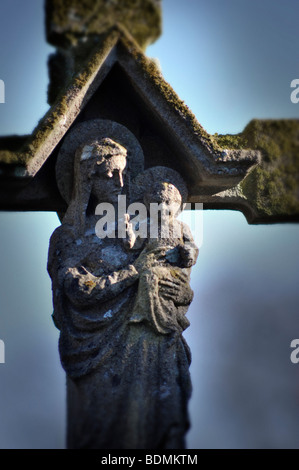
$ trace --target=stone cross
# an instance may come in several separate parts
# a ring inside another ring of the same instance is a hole
[[[160,0],[145,0],[129,1],[70,1],[46,0],[47,40],[58,49],[49,59],[50,80],[48,97],[51,108],[31,136],[8,137],[0,139],[0,209],[5,210],[45,210],[58,212],[62,223],[52,235],[49,248],[48,271],[52,280],[54,312],[53,320],[60,332],[59,348],[62,365],[67,375],[68,422],[67,443],[70,448],[176,449],[184,447],[184,437],[189,425],[187,407],[191,389],[189,373],[190,351],[181,333],[190,325],[185,315],[194,295],[189,286],[190,270],[197,260],[198,251],[188,227],[176,218],[186,203],[203,203],[205,208],[242,210],[249,223],[269,223],[299,220],[298,163],[298,121],[252,121],[239,136],[210,136],[163,78],[157,65],[144,54],[145,47],[159,36],[161,27]],[[153,231],[153,219],[149,210],[157,205],[160,211]]]

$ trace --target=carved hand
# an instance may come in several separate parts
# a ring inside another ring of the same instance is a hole
[[[188,275],[180,270],[174,270],[174,273],[163,277],[159,282],[160,289],[159,291],[164,298],[172,300],[176,305],[189,305],[193,298],[193,292],[190,287]]]
[[[180,254],[182,258],[183,262],[184,267],[192,267],[196,262],[198,255],[198,250],[197,246],[193,243],[185,243],[184,245],[180,247]]]
[[[138,272],[139,273],[148,266],[150,259],[154,259],[154,257],[152,254],[145,251],[142,251],[138,257],[133,264],[133,265]]]
[[[163,247],[158,247],[150,251],[148,251],[145,249],[140,253],[139,257],[135,260],[134,264],[133,264],[135,268],[139,273],[144,269],[151,267],[149,266],[157,265],[157,262],[165,258],[165,254],[167,250]]]

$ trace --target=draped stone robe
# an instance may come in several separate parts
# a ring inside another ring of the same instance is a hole
[[[190,352],[181,334],[187,324],[166,332],[159,332],[147,318],[136,321],[131,318],[136,299],[140,275],[133,265],[139,253],[135,251],[127,251],[121,239],[99,239],[91,228],[81,237],[76,236],[71,226],[64,224],[54,231],[50,243],[48,269],[52,282],[54,310],[53,319],[60,332],[59,350],[62,364],[67,374],[68,415],[68,447],[108,449],[184,448],[184,435],[188,427],[187,403],[191,392],[189,372]],[[181,317],[193,298],[191,288],[184,305],[178,306]]]

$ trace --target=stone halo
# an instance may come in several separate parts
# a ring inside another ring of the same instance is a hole
[[[67,134],[58,153],[56,165],[56,179],[59,191],[64,200],[68,203],[71,201],[73,184],[74,168],[74,158],[77,149],[84,144],[107,137],[110,138],[127,149],[128,169],[131,180],[144,170],[144,158],[143,151],[138,141],[132,132],[122,125],[113,121],[101,119],[94,119],[76,124]]]

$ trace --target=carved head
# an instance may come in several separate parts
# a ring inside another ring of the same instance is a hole
[[[91,193],[95,198],[97,202],[106,202],[113,203],[117,202],[118,195],[121,194],[124,183],[124,176],[127,163],[127,150],[122,146],[109,138],[104,138],[90,144],[84,145],[81,150],[80,163],[80,167],[84,166],[86,161],[88,161],[88,177],[92,182]]]
[[[131,180],[144,170],[144,158],[142,148],[134,135],[125,127],[114,121],[99,119],[93,119],[76,124],[65,137],[57,157],[56,168],[56,177],[59,190],[63,198],[68,203],[68,209],[62,222],[73,227],[79,234],[84,233],[87,214],[93,213],[94,203],[105,202],[115,203],[119,194],[124,192],[130,197]],[[127,170],[127,174],[124,179],[124,171]]]
[[[180,210],[182,203],[182,197],[177,187],[170,183],[161,181],[162,182],[157,182],[148,188],[144,196],[144,202],[148,209],[150,209],[150,203],[157,203],[160,207],[161,216],[168,217],[177,215]]]
[[[133,181],[133,193],[132,197],[133,201],[143,202],[150,211],[150,204],[153,203],[160,205],[159,214],[166,216],[176,217],[183,209],[185,202],[187,201],[188,193],[187,187],[181,175],[176,171],[168,167],[156,166],[157,167],[152,167],[140,173]]]

